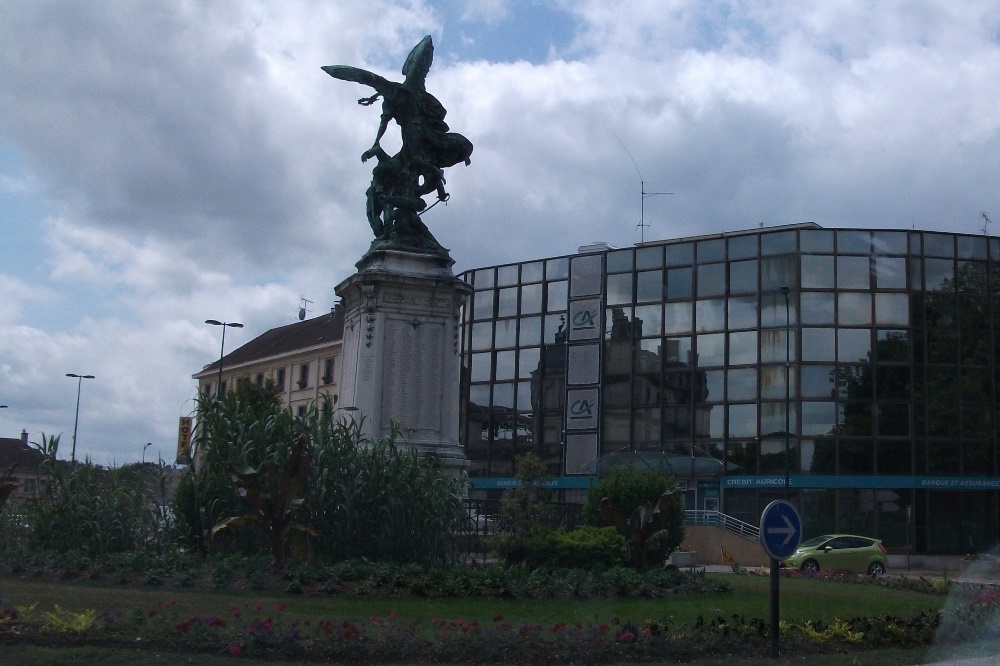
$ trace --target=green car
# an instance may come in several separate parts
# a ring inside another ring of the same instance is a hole
[[[815,537],[802,542],[794,553],[782,562],[783,567],[800,569],[805,572],[815,573],[821,570],[854,571],[876,576],[884,574],[887,568],[887,553],[880,540],[866,537],[842,534],[828,534]]]

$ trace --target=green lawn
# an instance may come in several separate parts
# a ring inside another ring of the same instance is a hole
[[[259,603],[268,614],[283,604],[285,617],[303,620],[350,620],[359,624],[393,613],[402,621],[412,619],[475,620],[485,625],[501,614],[506,622],[535,624],[613,622],[615,618],[638,623],[652,617],[668,625],[693,624],[700,615],[706,619],[737,614],[749,619],[769,617],[769,581],[767,577],[718,574],[733,589],[729,592],[650,600],[628,600],[554,601],[465,598],[428,599],[419,597],[306,595],[122,586],[51,581],[34,578],[0,578],[0,599],[12,606],[26,606],[37,602],[36,616],[58,604],[61,608],[77,612],[89,609],[146,615],[167,600],[177,599],[173,611],[178,617],[216,615],[229,618],[233,606],[253,611]],[[902,617],[942,607],[946,598],[867,585],[802,579],[781,579],[781,616],[784,621],[821,620],[888,614]],[[58,649],[0,643],[0,663],[100,664],[107,666],[137,662],[135,649],[89,647]],[[861,665],[922,663],[924,651],[893,650],[853,655],[814,656],[777,663],[808,663],[814,666],[853,663]],[[234,659],[221,656],[181,655],[141,651],[141,659],[145,664],[192,663],[206,664],[233,663]],[[727,659],[695,662],[707,666],[733,662]],[[744,665],[776,663],[770,660],[755,661],[743,659]]]

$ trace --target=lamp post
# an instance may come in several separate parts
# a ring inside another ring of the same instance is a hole
[[[71,457],[71,461],[75,463],[75,453],[77,441],[78,423],[79,415],[80,399],[83,379],[93,379],[96,377],[92,375],[81,375],[73,373],[67,373],[65,376],[78,379],[78,390],[76,406]]]
[[[144,461],[145,453],[147,448],[153,444],[149,442],[144,445],[142,453],[142,465],[144,465]]]
[[[222,340],[220,352],[219,371],[219,375],[216,390],[216,397],[221,399],[221,394],[223,370],[223,364],[225,336],[226,327],[242,328],[244,326],[242,323],[232,322],[223,322],[213,319],[209,319],[204,322],[208,324],[222,327]]]
[[[789,498],[789,484],[790,414],[790,328],[789,287],[783,285],[780,290],[784,297],[786,318],[785,336],[786,340],[785,379],[785,426],[784,465],[785,469],[784,482],[784,498],[787,502]]]

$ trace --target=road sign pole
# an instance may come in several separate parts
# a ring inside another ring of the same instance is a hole
[[[779,656],[779,564],[777,559],[771,557],[770,564],[770,641],[771,658],[776,660]]]
[[[770,637],[771,657],[777,659],[779,655],[779,563],[792,554],[799,545],[801,537],[801,519],[793,505],[783,500],[774,500],[762,512],[760,527],[761,545],[770,558],[771,567],[770,574]]]

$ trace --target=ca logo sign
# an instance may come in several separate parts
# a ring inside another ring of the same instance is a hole
[[[576,313],[573,317],[573,327],[578,330],[586,330],[596,328],[597,311],[582,311]]]
[[[570,419],[588,419],[593,417],[596,404],[596,400],[579,399],[571,403],[569,409]]]

